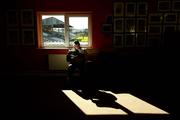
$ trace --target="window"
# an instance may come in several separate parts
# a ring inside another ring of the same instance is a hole
[[[75,40],[79,40],[81,44],[82,47],[90,47],[91,45],[91,25],[90,14],[88,13],[78,14],[80,13],[64,13],[38,12],[37,16],[38,28],[38,47],[41,48],[57,48],[55,49],[61,48],[72,47],[73,43]]]

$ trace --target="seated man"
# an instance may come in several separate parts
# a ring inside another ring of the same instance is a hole
[[[81,77],[84,71],[84,70],[85,54],[83,49],[81,47],[79,41],[75,41],[74,44],[74,49],[68,52],[67,56],[66,60],[67,58],[67,62],[69,62],[68,71],[68,76],[71,80],[73,73],[74,73],[76,69],[78,69],[80,73],[80,75]]]

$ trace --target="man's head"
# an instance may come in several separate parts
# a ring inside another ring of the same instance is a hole
[[[77,40],[75,41],[74,42],[75,45],[80,45],[79,41]]]
[[[79,49],[80,48],[80,44],[79,41],[75,40],[77,41],[74,41],[74,45],[75,49]]]

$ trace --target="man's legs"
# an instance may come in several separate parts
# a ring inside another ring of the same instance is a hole
[[[68,67],[68,71],[67,69],[68,73],[68,78],[69,80],[72,79],[72,75],[75,69],[74,65],[73,64],[69,64]]]

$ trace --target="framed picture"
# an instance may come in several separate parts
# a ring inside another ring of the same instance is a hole
[[[112,24],[103,24],[102,27],[102,32],[106,32],[109,33],[107,32],[112,32]]]
[[[136,3],[132,2],[128,2],[124,5],[126,5],[126,9],[125,10],[126,16],[135,16],[136,10]]]
[[[21,25],[24,26],[34,26],[34,11],[31,9],[24,9],[22,10],[21,11]]]
[[[155,14],[149,14],[149,24],[161,24],[163,19],[163,15],[161,13],[157,13]]]
[[[159,0],[158,3],[158,11],[165,12],[172,10],[171,9],[171,1],[169,0]]]
[[[115,18],[114,21],[114,32],[123,32],[123,26],[124,22],[123,24],[123,18]]]
[[[162,31],[162,26],[160,25],[149,25],[148,28],[148,32],[151,33],[156,34],[160,34]]]
[[[123,39],[123,34],[114,34],[113,39],[113,44],[115,48],[122,48],[123,46],[123,42],[124,44]]]
[[[147,14],[148,6],[146,2],[138,2],[137,5],[137,16],[146,16]]]
[[[135,22],[136,22],[134,17],[131,18],[130,16],[129,18],[125,18],[125,32],[132,32],[130,33],[135,32]]]
[[[180,11],[180,1],[178,0],[173,0],[172,3],[172,10],[174,11],[178,11],[176,12]]]
[[[133,34],[125,34],[125,47],[134,47],[135,45],[135,33]]]
[[[18,17],[19,13],[16,9],[10,9],[12,10],[8,10],[7,13],[7,26],[9,27],[13,27],[18,26],[19,22],[18,19],[19,15]]]
[[[177,23],[177,14],[175,13],[166,13],[164,16],[164,23]]]
[[[34,29],[22,29],[22,39],[23,45],[34,45],[35,44],[34,35]]]
[[[113,22],[113,17],[114,16],[110,15],[106,17],[106,23],[108,24],[112,24]]]
[[[115,17],[119,17],[124,15],[124,6],[123,2],[114,2],[113,7],[114,11],[114,15]]]
[[[164,25],[163,28],[163,32],[176,32],[176,25]]]
[[[7,32],[7,45],[18,45],[20,43],[19,34],[19,29],[15,28],[11,28],[13,29],[8,29]]]
[[[136,46],[139,47],[145,47],[146,35],[145,33],[137,33],[136,40]]]
[[[161,44],[161,35],[159,34],[148,34],[148,47],[157,48],[159,48]]]
[[[136,29],[137,27],[136,32],[146,32],[147,31],[146,28],[147,30],[146,18],[137,18],[137,22],[136,20],[137,24],[137,25]]]

